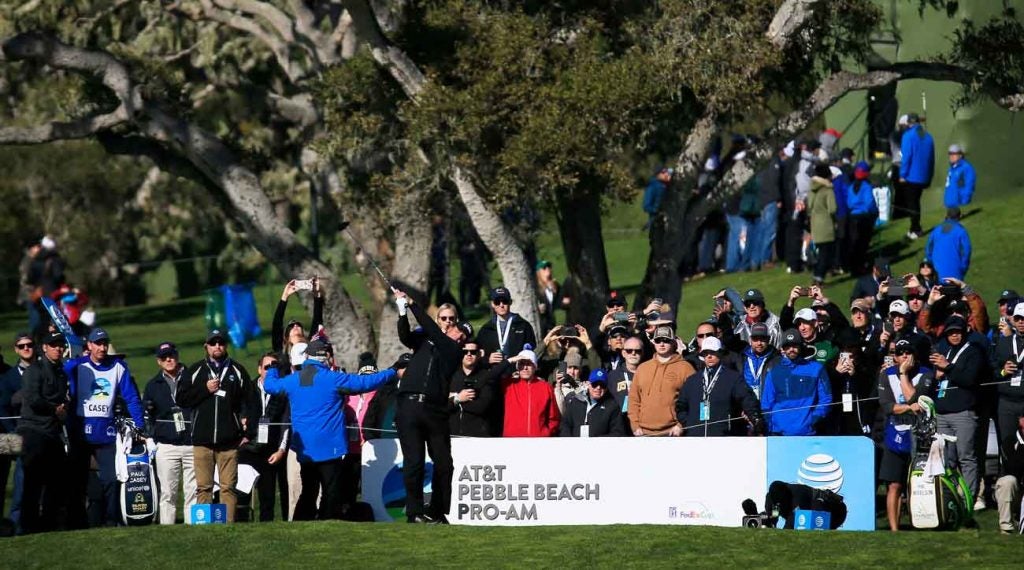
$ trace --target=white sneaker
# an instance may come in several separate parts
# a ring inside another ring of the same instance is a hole
[[[916,240],[920,237],[919,236],[916,232],[910,231],[908,231],[905,237],[910,240],[912,241]]]
[[[986,505],[984,500],[980,498],[976,500],[976,502],[973,509],[975,512],[981,511],[986,509]]]

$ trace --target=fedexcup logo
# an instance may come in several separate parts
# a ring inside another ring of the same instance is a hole
[[[819,453],[807,457],[801,464],[797,472],[798,482],[819,489],[825,489],[837,492],[841,489],[844,479],[843,471],[839,462],[829,455]]]

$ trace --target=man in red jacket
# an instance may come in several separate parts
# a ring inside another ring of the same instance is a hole
[[[556,404],[553,388],[548,382],[536,376],[537,364],[536,354],[531,350],[524,350],[508,361],[516,363],[517,374],[504,379],[502,383],[505,406],[503,437],[548,437],[558,434],[560,419],[560,413]]]

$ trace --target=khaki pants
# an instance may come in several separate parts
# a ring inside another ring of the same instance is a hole
[[[293,520],[294,512],[298,499],[301,493],[302,487],[300,472],[300,465],[297,459],[296,451],[288,450],[287,459],[288,498],[288,521]]]
[[[1006,475],[997,480],[994,487],[994,494],[997,505],[1000,531],[1012,531],[1016,530],[1014,526],[1015,519],[1023,514],[1019,512],[1021,491],[1016,478],[1011,475]]]
[[[196,504],[197,497],[196,478],[193,463],[193,447],[186,445],[173,445],[161,443],[157,445],[155,462],[160,492],[160,500],[159,513],[160,524],[175,524],[179,484],[183,484],[184,490],[184,519],[186,523],[191,523],[191,506]]]
[[[219,476],[220,500],[226,506],[228,523],[234,522],[237,501],[235,493],[235,488],[237,481],[237,448],[219,449],[200,446],[194,446],[194,466],[197,489],[197,504],[212,504],[215,465]]]

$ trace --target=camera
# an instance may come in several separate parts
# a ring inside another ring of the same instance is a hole
[[[570,325],[566,325],[562,327],[560,332],[560,336],[565,337],[577,337],[579,336],[578,332],[575,327]]]
[[[907,295],[907,288],[903,285],[893,285],[888,288],[887,293],[887,297],[897,298],[901,298]]]
[[[804,297],[810,296],[811,292],[810,287],[800,287],[798,291],[801,296],[806,296]]]
[[[953,284],[944,284],[940,286],[940,293],[951,300],[956,300],[961,299],[963,295],[962,290],[959,285]]]
[[[757,513],[759,514],[747,515],[742,516],[742,526],[746,528],[775,528],[776,520],[766,513]]]
[[[613,313],[613,318],[614,322],[619,323],[624,323],[628,322],[630,314],[627,312],[621,311]]]

